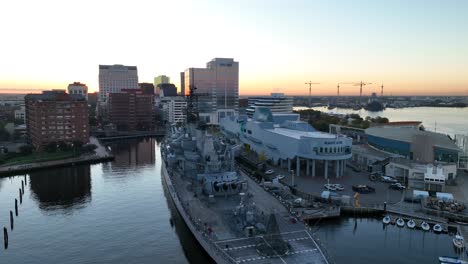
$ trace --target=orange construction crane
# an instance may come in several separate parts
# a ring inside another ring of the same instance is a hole
[[[338,83],[337,86],[337,96],[340,96],[340,85],[343,84],[354,84],[356,83],[346,82],[344,83]]]
[[[310,103],[311,97],[311,88],[313,84],[321,84],[319,83],[314,83],[310,81],[308,82],[304,83],[309,85],[309,91],[308,106],[310,110],[311,105],[311,101]]]

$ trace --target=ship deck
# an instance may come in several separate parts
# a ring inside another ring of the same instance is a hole
[[[231,227],[232,213],[235,207],[239,204],[240,200],[239,196],[225,197],[216,197],[216,203],[209,203],[205,196],[199,197],[195,197],[191,189],[191,182],[179,177],[171,177],[175,188],[184,206],[189,213],[190,217],[196,221],[201,230],[209,228],[213,231],[210,237],[217,247],[228,255],[230,259],[237,263],[328,263],[320,249],[303,224],[299,222],[295,223],[291,220],[291,216],[286,208],[274,197],[265,191],[260,186],[247,176],[243,175],[248,184],[248,193],[252,194],[248,201],[254,202],[257,209],[265,216],[272,214],[276,214],[276,219],[282,239],[290,244],[290,249],[288,253],[282,256],[275,256],[269,257],[263,256],[257,252],[256,245],[261,242],[265,242],[263,235],[259,235],[252,237],[247,237],[242,233],[236,233]]]

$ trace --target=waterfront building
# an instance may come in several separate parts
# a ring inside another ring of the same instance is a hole
[[[109,122],[115,126],[117,130],[126,131],[148,131],[154,129],[154,121],[155,121],[153,108],[154,94],[145,94],[142,90],[136,89],[123,89],[121,92],[109,94]]]
[[[156,87],[160,84],[165,84],[170,83],[170,78],[168,76],[162,75],[160,75],[154,78],[154,86]],[[158,94],[158,91],[156,91],[156,94]]]
[[[438,162],[434,164],[430,163],[417,162],[402,158],[391,158],[384,166],[384,174],[387,176],[393,177],[402,182],[408,185],[408,187],[415,189],[420,189],[430,191],[445,191],[445,187],[446,183],[455,180],[457,176],[457,167],[456,163]]]
[[[346,165],[346,161],[351,158],[352,139],[345,136],[326,133],[315,130],[312,126],[305,122],[299,120],[299,114],[272,114],[271,110],[267,108],[257,107],[252,119],[243,118],[238,116],[230,116],[221,120],[220,125],[222,131],[233,136],[236,136],[251,149],[260,154],[262,153],[275,164],[288,169],[288,171],[295,170],[296,175],[305,175],[314,177],[317,173],[323,175],[327,179],[329,175],[329,167],[333,174],[338,178],[343,176]]]
[[[253,116],[256,108],[259,107],[265,107],[270,109],[272,113],[292,113],[293,109],[293,98],[285,96],[283,93],[271,93],[271,96],[264,96],[248,97],[248,107],[246,110],[247,115],[251,117]]]
[[[218,125],[220,120],[226,116],[232,116],[236,114],[238,110],[239,88],[239,63],[230,58],[216,58],[207,63],[206,68],[190,68],[186,70],[184,74],[185,78],[185,85],[196,88],[195,93],[198,97],[197,102],[197,109],[200,115],[200,119],[204,121],[208,124]]]
[[[75,94],[68,94],[63,91],[43,91],[42,94],[29,94],[25,96],[25,105],[27,138],[29,142],[38,149],[42,149],[46,145],[51,142],[62,142],[71,143],[74,141],[80,141],[85,144],[89,141],[89,134],[88,109],[87,102],[83,96]]]
[[[25,106],[21,106],[20,109],[15,110],[14,113],[15,120],[22,120],[23,123],[27,122],[26,121]]]
[[[460,151],[455,142],[446,135],[428,131],[425,131],[409,127],[395,127],[383,126],[381,127],[372,127],[365,130],[368,144],[374,148],[382,151],[404,157],[411,160],[422,162],[431,163],[435,161],[450,162],[457,162],[459,153]]]
[[[109,94],[114,93],[119,93],[125,89],[139,89],[137,67],[135,66],[128,66],[116,64],[117,65],[99,65],[99,101],[104,104],[106,104],[108,100]]]
[[[461,152],[459,156],[459,158],[458,165],[460,169],[463,169],[468,170],[468,134],[464,135],[462,134],[458,134],[456,135],[455,136],[455,141],[458,147],[460,148]]]
[[[73,83],[68,85],[67,90],[69,94],[76,94],[84,96],[87,101],[88,99],[88,88],[86,85],[79,82],[75,82]]]
[[[151,94],[151,95],[155,94],[155,88],[154,84],[150,83],[139,83],[139,87],[141,91],[145,94]]]

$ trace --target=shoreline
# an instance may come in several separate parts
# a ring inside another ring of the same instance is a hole
[[[90,137],[89,143],[94,144],[97,146],[95,153],[91,154],[83,155],[76,157],[46,161],[44,162],[35,162],[16,165],[6,165],[0,166],[0,177],[14,176],[14,175],[27,173],[33,171],[37,171],[52,168],[71,166],[82,164],[94,164],[114,160],[114,156],[108,152],[106,148],[102,145],[100,143],[98,139],[94,137]]]

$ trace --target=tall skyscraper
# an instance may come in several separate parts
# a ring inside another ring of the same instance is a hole
[[[170,78],[168,76],[162,75],[160,75],[154,78],[154,86],[156,87],[160,84],[170,83]]]
[[[180,79],[181,83],[180,87],[181,87],[180,95],[183,96],[185,96],[185,74],[186,73],[182,72],[180,74]]]
[[[137,67],[135,66],[127,66],[121,65],[115,64],[117,65],[99,65],[99,98],[101,103],[106,103],[108,100],[108,95],[111,93],[118,93],[125,89],[139,89]]]
[[[198,110],[201,118],[209,124],[219,124],[220,119],[230,115],[234,115],[238,110],[239,88],[239,63],[230,58],[216,58],[207,63],[207,68],[190,68],[185,71],[185,85],[189,88],[192,86],[197,88],[195,92],[198,96]]]

